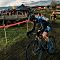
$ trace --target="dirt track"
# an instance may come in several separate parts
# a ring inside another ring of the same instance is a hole
[[[26,40],[24,39],[23,41],[17,42],[10,47],[6,49],[4,49],[4,50],[0,52],[0,60],[25,60],[24,47],[25,49],[26,44]],[[42,60],[59,60],[60,58],[60,24],[55,24],[54,29],[55,32],[51,33],[55,35],[56,41],[56,53],[54,55],[44,54]]]

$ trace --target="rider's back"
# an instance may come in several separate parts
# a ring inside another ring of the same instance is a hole
[[[39,17],[36,17],[36,20],[38,24],[42,24],[45,29],[47,26],[48,26],[49,22],[47,22],[45,17],[41,16],[37,16]]]

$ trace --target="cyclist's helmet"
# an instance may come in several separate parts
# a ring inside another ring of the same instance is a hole
[[[32,13],[30,17],[30,21],[36,20],[35,19],[35,15],[33,14]]]

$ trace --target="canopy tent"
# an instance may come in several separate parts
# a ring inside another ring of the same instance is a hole
[[[29,11],[29,8],[31,7],[25,6],[23,3],[22,5],[17,7],[16,10],[21,11]]]

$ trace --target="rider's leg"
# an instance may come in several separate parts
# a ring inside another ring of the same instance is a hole
[[[49,33],[44,31],[42,35],[46,43],[45,47],[48,48],[51,46],[48,44],[50,44],[48,34]]]
[[[46,32],[44,31],[42,35],[45,41],[48,41],[48,32]]]
[[[48,41],[49,41],[48,32],[51,31],[51,27],[47,26],[47,27],[44,31],[42,35],[45,40]]]
[[[42,35],[47,44],[46,46],[49,52],[51,53],[52,52],[53,44],[50,40],[48,36],[48,33],[47,32],[43,32],[43,34]]]

